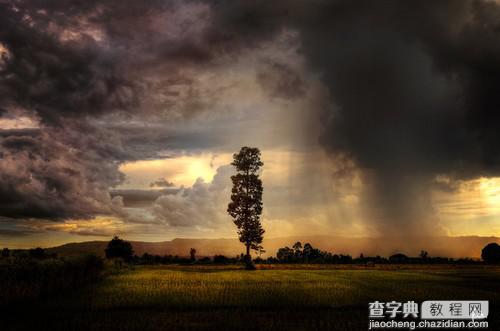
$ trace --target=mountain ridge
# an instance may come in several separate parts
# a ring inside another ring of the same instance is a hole
[[[362,253],[366,256],[387,256],[397,253],[403,253],[412,256],[417,256],[421,250],[427,251],[430,256],[442,256],[456,258],[480,258],[481,249],[490,242],[500,243],[500,237],[467,236],[413,237],[351,237],[319,235],[311,236],[293,236],[270,238],[264,240],[263,245],[266,253],[262,254],[263,257],[274,256],[280,247],[291,246],[298,241],[304,243],[309,242],[315,247],[337,254],[348,254],[355,257]],[[189,256],[189,248],[196,248],[198,256],[212,256],[218,254],[229,256],[237,256],[245,250],[243,246],[236,238],[220,238],[216,239],[200,238],[173,238],[175,239],[157,242],[130,241],[133,246],[135,254],[140,255],[147,253],[157,255],[168,255]],[[69,243],[45,249],[50,253],[56,253],[60,256],[71,256],[92,253],[102,256],[108,241],[86,241]]]

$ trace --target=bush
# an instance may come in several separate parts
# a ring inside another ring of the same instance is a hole
[[[47,259],[41,260],[37,259],[15,258],[10,259],[0,264],[0,306],[15,302],[42,298],[66,291],[87,284],[97,281],[100,277],[103,269],[103,263],[102,259],[94,255],[89,255],[80,257],[68,259]]]
[[[211,257],[202,257],[204,258],[200,258],[197,262],[200,264],[210,264],[212,262],[210,258]]]
[[[123,259],[123,261],[128,262],[132,260],[134,252],[131,243],[127,241],[121,239],[116,235],[108,244],[105,252],[106,258],[111,259]]]
[[[331,253],[319,250],[308,243],[304,244],[304,247],[299,241],[293,245],[292,249],[288,247],[280,248],[277,253],[276,259],[267,259],[268,263],[289,263],[312,264],[341,263],[341,264],[352,263],[352,257],[349,255],[336,254],[332,255]]]
[[[493,263],[491,264],[500,263],[500,246],[496,243],[489,243],[489,244],[485,246],[482,250],[481,258],[487,263]]]
[[[407,263],[409,262],[409,258],[405,254],[399,253],[392,255],[389,258],[389,262],[394,263]]]
[[[213,263],[216,264],[227,264],[231,262],[230,259],[223,255],[215,255],[213,258]]]

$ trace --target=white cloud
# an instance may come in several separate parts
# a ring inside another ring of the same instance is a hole
[[[192,187],[181,189],[177,194],[164,195],[160,196],[153,204],[151,210],[157,222],[174,228],[179,227],[193,227],[200,230],[209,229],[219,229],[223,228],[230,229],[232,225],[231,219],[226,212],[226,207],[229,200],[231,187],[230,177],[233,172],[232,166],[226,165],[218,168],[216,174],[211,182],[205,182],[202,178],[198,178]]]

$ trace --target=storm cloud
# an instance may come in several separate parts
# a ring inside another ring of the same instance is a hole
[[[175,117],[189,116],[185,111],[196,111],[183,105],[191,80],[188,74],[179,74],[178,65],[184,64],[183,70],[193,64],[198,65],[209,60],[209,55],[196,46],[197,25],[202,24],[203,8],[189,5],[181,6],[175,2],[152,2],[145,4],[126,5],[117,1],[96,2],[34,1],[13,1],[0,4],[0,49],[1,53],[0,82],[0,116],[9,119],[21,114],[36,124],[36,128],[2,128],[0,142],[0,204],[1,215],[16,218],[43,218],[55,220],[73,218],[90,218],[96,215],[113,213],[114,205],[108,190],[123,181],[123,175],[118,170],[121,163],[132,160],[152,158],[168,146],[148,146],[151,135],[135,138],[112,123],[119,121],[129,121],[163,111]],[[168,28],[169,24],[173,27],[191,22],[193,27],[174,30]]]
[[[35,137],[27,136],[9,136],[1,139],[0,180],[0,208],[2,215],[14,218],[38,218],[59,219],[83,217],[88,218],[98,213],[111,213],[113,208],[113,202],[108,192],[108,187],[115,185],[122,180],[122,176],[117,170],[117,163],[101,158],[99,152],[106,153],[106,144],[99,144],[103,149],[93,148],[96,136],[90,135],[86,142],[79,139],[77,143],[71,141],[67,127],[62,137],[59,132],[49,132],[45,130]],[[70,147],[77,145],[82,149]]]
[[[500,82],[500,8],[495,1],[437,1],[433,3],[389,1],[382,2],[360,1],[317,1],[310,3],[297,1],[257,2],[249,3],[218,3],[220,31],[230,31],[252,46],[257,38],[270,38],[269,34],[285,29],[298,31],[302,52],[311,70],[317,73],[330,92],[333,107],[325,112],[326,123],[322,128],[321,144],[334,156],[344,155],[353,160],[364,173],[365,188],[362,197],[367,217],[377,226],[380,233],[403,232],[434,233],[440,230],[433,215],[429,192],[436,175],[444,175],[456,180],[499,175],[500,166],[500,124],[498,87]]]
[[[8,1],[0,4],[0,119],[24,118],[35,127],[3,128],[0,132],[0,216],[57,220],[123,213],[122,206],[110,191],[125,180],[118,167],[130,161],[171,157],[179,152],[226,148],[243,127],[261,127],[260,122],[233,111],[237,102],[244,105],[245,85],[237,95],[220,102],[239,83],[229,66],[236,71],[252,67],[265,96],[277,102],[297,102],[308,97],[310,77],[317,78],[328,92],[328,102],[317,101],[318,109],[303,109],[297,135],[302,131],[320,132],[319,144],[332,158],[332,177],[337,160],[350,160],[364,180],[360,196],[366,219],[379,234],[412,233],[435,233],[441,229],[430,194],[436,187],[436,177],[446,177],[449,190],[459,181],[500,174],[500,93],[500,6],[494,1],[317,1],[155,1],[127,3],[116,1]],[[154,213],[159,221],[172,226],[196,226],[197,215],[214,213],[208,201],[214,198],[212,183],[197,182],[192,188],[154,198]],[[270,56],[262,51],[272,47],[275,52],[291,52],[305,62],[299,69],[289,56]],[[208,210],[200,211],[194,207],[199,199]],[[321,117],[315,125],[305,118]],[[311,149],[319,142],[308,139]],[[288,119],[284,111],[279,123]]]

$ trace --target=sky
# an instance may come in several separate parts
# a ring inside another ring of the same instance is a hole
[[[236,229],[226,211],[231,191],[232,155],[243,146],[259,147],[263,161],[264,209],[262,217],[265,236],[322,235],[357,237],[474,236],[500,236],[500,6],[494,1],[289,1],[159,0],[136,2],[116,1],[0,0],[0,246],[20,248],[93,240],[106,240],[116,234],[130,240],[161,241],[176,238],[236,238]]]

